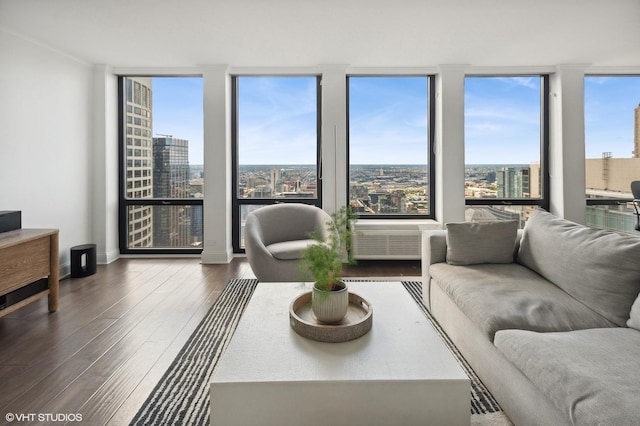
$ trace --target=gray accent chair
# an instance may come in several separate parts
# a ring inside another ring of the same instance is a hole
[[[304,249],[310,244],[317,243],[309,236],[314,232],[318,233],[324,240],[328,240],[332,227],[332,220],[331,216],[318,207],[297,203],[284,203],[266,206],[252,212],[248,215],[245,223],[244,238],[246,254],[250,265],[258,280],[262,282],[281,282],[302,281],[310,279],[299,269],[299,263]]]

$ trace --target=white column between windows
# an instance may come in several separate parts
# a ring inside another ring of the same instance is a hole
[[[204,125],[204,199],[203,203],[204,241],[202,256],[202,263],[229,263],[233,257],[232,241],[231,200],[232,179],[231,174],[231,79],[228,65],[210,65],[203,67]]]
[[[436,188],[436,207],[435,216],[437,221],[444,225],[449,222],[460,222],[465,220],[464,179],[465,164],[464,135],[464,82],[466,65],[441,65],[436,80],[436,131],[434,147],[436,160],[436,176],[435,180]]]
[[[339,64],[335,65],[320,65],[319,69],[322,75],[322,108],[321,113],[322,125],[321,129],[322,137],[322,183],[323,197],[322,204],[325,211],[332,213],[345,204],[347,199],[347,166],[348,162],[347,153],[347,126],[346,74],[348,65]]]
[[[550,77],[550,162],[549,166],[550,180],[550,207],[551,213],[582,224],[586,224],[585,193],[585,142],[584,119],[584,85],[585,65],[563,65],[557,67],[556,72]]]

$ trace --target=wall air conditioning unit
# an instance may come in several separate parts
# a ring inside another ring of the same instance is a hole
[[[432,220],[375,220],[359,220],[354,225],[353,246],[353,255],[355,259],[370,260],[413,260],[421,258],[421,240],[422,231],[428,229],[441,229],[441,225]]]

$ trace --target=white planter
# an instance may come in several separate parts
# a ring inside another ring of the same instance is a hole
[[[341,288],[330,291],[317,289],[314,284],[312,292],[312,310],[318,322],[325,324],[332,324],[339,323],[345,316],[347,312],[349,304],[349,294],[346,284],[340,283]]]

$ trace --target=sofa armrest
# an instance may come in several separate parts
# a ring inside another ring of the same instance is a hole
[[[446,261],[446,253],[447,249],[446,242],[446,230],[426,230],[422,232],[422,241],[421,260],[422,274],[423,296],[423,300],[428,309],[430,309],[430,278],[429,269],[430,265],[437,263],[441,263]]]

